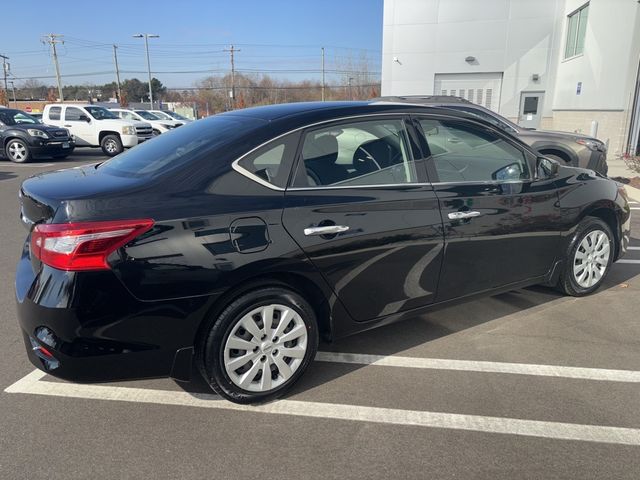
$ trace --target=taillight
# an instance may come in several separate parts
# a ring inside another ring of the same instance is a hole
[[[60,224],[37,224],[31,235],[31,248],[32,254],[45,264],[63,270],[102,270],[110,268],[106,258],[113,252],[148,230],[153,226],[153,220],[147,219],[137,220],[107,221]]]

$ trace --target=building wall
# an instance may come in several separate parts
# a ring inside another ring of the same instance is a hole
[[[383,39],[382,95],[434,94],[434,74],[503,72],[502,90],[499,112],[507,116],[518,116],[520,91],[547,91],[546,98],[551,99],[550,92],[552,86],[548,80],[554,76],[556,64],[552,61],[556,24],[555,20],[565,0],[540,0],[532,1],[510,0],[385,0]],[[465,62],[466,56],[473,56],[478,60],[472,64]],[[545,114],[551,115],[551,105],[544,105]],[[532,81],[532,74],[540,75],[538,81]]]
[[[433,94],[435,74],[494,72],[504,74],[498,112],[517,121],[521,91],[545,91],[541,128],[589,133],[593,119],[599,123],[598,138],[609,141],[611,154],[615,155],[623,152],[629,133],[631,110],[640,54],[640,5],[637,0],[590,0],[589,15],[583,56],[563,60],[568,15],[585,4],[588,0],[384,0],[382,95]],[[474,56],[478,60],[472,65],[464,61],[466,56]],[[578,82],[582,82],[581,94],[576,94]],[[532,74],[539,74],[539,81],[533,82]]]

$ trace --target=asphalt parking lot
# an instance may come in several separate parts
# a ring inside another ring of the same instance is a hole
[[[18,165],[0,159],[0,340],[0,479],[75,478],[358,478],[609,479],[640,478],[640,204],[633,204],[631,251],[612,270],[602,290],[584,299],[565,297],[542,287],[519,290],[453,307],[329,344],[321,344],[319,357],[286,399],[262,406],[240,406],[218,399],[199,381],[184,385],[166,379],[94,385],[74,385],[34,371],[25,354],[14,310],[13,274],[25,233],[19,221],[17,193],[21,180],[37,172],[100,161],[100,150],[80,151],[67,161]]]

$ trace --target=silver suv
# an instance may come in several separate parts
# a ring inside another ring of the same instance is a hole
[[[591,169],[606,176],[608,169],[606,159],[607,149],[605,144],[596,138],[575,133],[527,129],[523,128],[494,112],[460,97],[450,96],[387,96],[376,99],[382,101],[429,105],[447,108],[474,114],[517,137],[543,155],[567,165]]]

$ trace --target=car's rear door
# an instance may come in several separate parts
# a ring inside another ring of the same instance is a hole
[[[413,117],[417,127],[423,134],[429,156],[425,164],[441,207],[445,236],[445,253],[437,300],[442,301],[543,276],[551,270],[558,251],[560,240],[560,216],[556,186],[552,180],[534,181],[532,171],[535,167],[535,156],[502,132],[471,120],[426,115]]]
[[[437,199],[431,185],[427,183],[422,160],[414,156],[417,145],[402,116],[366,116],[309,128],[303,132],[292,183],[285,193],[284,226],[305,253],[321,272],[354,319],[364,321],[423,306],[434,301],[442,257],[443,244],[442,225]]]

